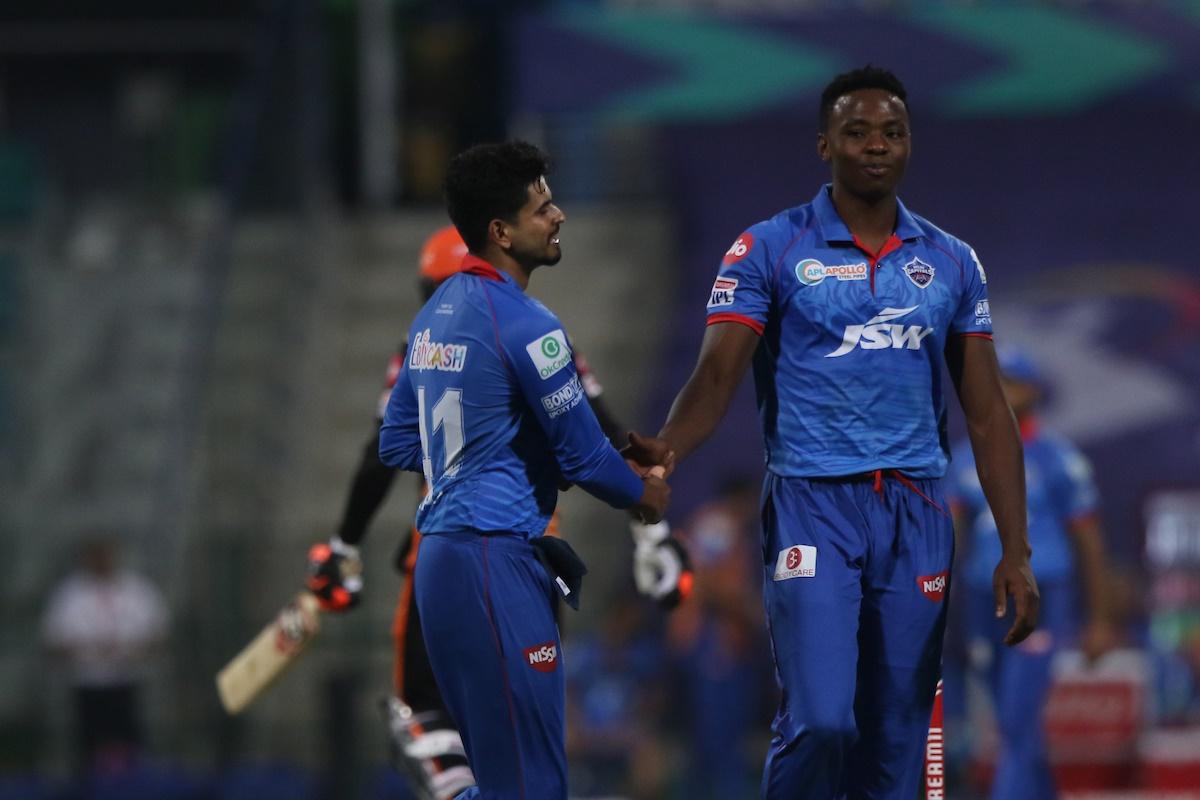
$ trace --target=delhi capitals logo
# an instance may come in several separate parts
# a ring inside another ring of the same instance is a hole
[[[933,266],[922,261],[918,258],[914,258],[913,260],[905,264],[903,268],[905,273],[914,284],[918,287],[924,289],[932,282],[936,270]]]

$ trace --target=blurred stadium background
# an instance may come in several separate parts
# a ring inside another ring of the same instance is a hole
[[[869,62],[893,68],[909,86],[916,146],[902,196],[911,207],[973,244],[988,269],[997,337],[1029,346],[1053,383],[1047,423],[1077,440],[1095,464],[1127,647],[1090,672],[1064,658],[1048,721],[1056,769],[1070,797],[1200,796],[1200,536],[1200,294],[1194,197],[1200,175],[1200,2],[823,2],[819,0],[512,0],[211,0],[5,1],[0,12],[0,518],[7,556],[0,562],[0,797],[401,798],[374,704],[389,689],[395,546],[411,518],[416,495],[399,486],[368,539],[365,607],[333,620],[296,669],[238,719],[222,715],[212,677],[300,585],[307,545],[333,532],[387,365],[417,305],[415,257],[424,235],[445,222],[438,191],[446,159],[467,144],[517,135],[545,146],[558,161],[551,184],[567,215],[563,264],[536,277],[531,290],[559,312],[629,426],[654,430],[693,365],[713,270],[730,242],[752,222],[810,198],[826,174],[813,152],[816,94],[833,73]],[[689,680],[727,650],[690,646],[684,624],[632,600],[625,520],[577,491],[564,495],[564,528],[593,567],[583,611],[566,619],[567,663],[577,647],[581,666],[572,673],[574,787],[582,794],[689,798],[700,732],[691,713],[719,683]],[[137,781],[75,780],[68,678],[39,644],[49,591],[74,565],[78,542],[100,532],[118,537],[126,559],[164,591],[172,626],[147,680],[147,747]],[[722,488],[761,476],[761,450],[749,382],[719,434],[678,473],[672,522],[698,530]],[[768,653],[748,620],[750,688],[736,696],[751,712],[723,738],[745,797],[753,797],[771,708]],[[986,709],[949,724],[953,798],[983,796],[990,756]],[[701,536],[717,563],[736,545]],[[751,580],[733,605],[757,595]]]

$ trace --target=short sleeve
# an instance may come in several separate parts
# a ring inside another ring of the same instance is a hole
[[[741,234],[726,252],[712,287],[707,304],[707,325],[723,322],[735,322],[746,325],[761,335],[765,328],[772,299],[770,258],[764,239],[764,225],[760,224]]]
[[[990,338],[992,334],[992,325],[987,288],[987,279],[985,271],[975,251],[964,244],[961,249],[966,258],[962,263],[963,289],[961,299],[951,326],[951,331],[956,334],[985,336]]]

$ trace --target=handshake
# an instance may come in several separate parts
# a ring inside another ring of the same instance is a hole
[[[675,455],[665,440],[651,437],[644,437],[631,431],[628,435],[629,443],[620,451],[626,462],[643,480],[643,493],[641,498],[630,510],[636,520],[645,524],[659,523],[665,514],[670,498],[670,489],[665,479],[674,471]]]

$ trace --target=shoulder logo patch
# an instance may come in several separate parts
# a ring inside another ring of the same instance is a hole
[[[754,236],[748,232],[744,232],[731,246],[725,255],[722,261],[722,265],[729,265],[735,263],[743,258],[750,252],[754,245]]]
[[[725,277],[717,277],[714,282],[711,292],[710,299],[707,305],[708,308],[727,306],[731,306],[734,302],[735,291],[738,284],[738,279]]]
[[[565,367],[571,361],[571,352],[564,333],[561,329],[556,329],[527,344],[525,349],[543,380],[547,379]]]

